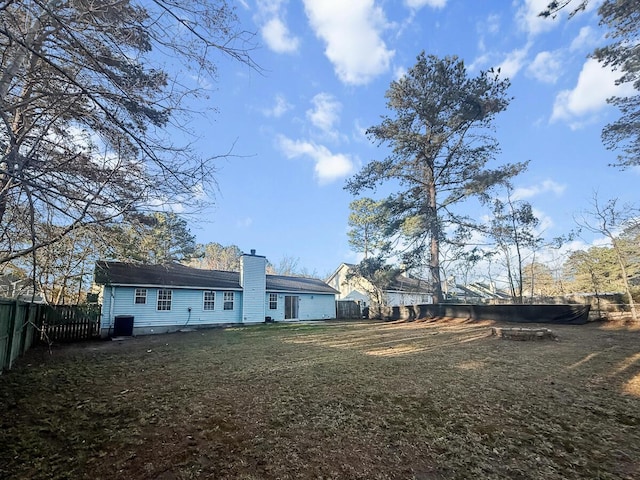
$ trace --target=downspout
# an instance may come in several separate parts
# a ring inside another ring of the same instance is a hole
[[[107,335],[109,338],[110,334],[111,328],[113,325],[113,319],[114,321],[113,313],[114,305],[115,291],[115,287],[111,285],[110,301],[109,308],[109,312],[108,333]]]

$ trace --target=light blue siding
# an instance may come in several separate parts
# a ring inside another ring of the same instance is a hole
[[[101,327],[105,336],[113,331],[115,316],[134,316],[134,333],[160,333],[178,330],[184,328],[225,324],[243,323],[243,293],[235,290],[233,310],[224,310],[224,291],[215,291],[215,299],[214,310],[204,310],[204,290],[172,288],[172,300],[171,311],[157,311],[158,287],[147,287],[147,304],[135,304],[135,287],[117,287],[105,286],[103,291]],[[299,296],[298,320],[315,320],[335,318],[335,296],[331,294],[302,294],[290,293],[277,293],[277,309],[270,309],[270,293],[263,294],[263,316],[269,316],[275,321],[284,321],[285,295]]]
[[[265,295],[266,275],[266,258],[261,256],[249,255],[244,254],[241,258],[241,270],[240,283],[243,289],[242,323],[256,323],[265,321],[265,305],[263,300]]]
[[[265,316],[270,317],[274,321],[279,321],[284,319],[284,294],[276,294],[277,298],[276,309],[270,309],[270,293],[267,293],[265,303]]]
[[[157,311],[157,297],[159,288],[153,287],[147,287],[147,304],[135,304],[134,299],[136,287],[115,287],[105,286],[103,296],[102,323],[102,329],[113,329],[115,316],[129,315],[134,317],[134,329],[144,329],[150,333],[158,333],[151,328],[158,328],[160,332],[176,330],[182,328],[220,324],[241,323],[242,301],[242,292],[235,291],[233,310],[224,310],[223,291],[215,291],[215,301],[214,310],[204,310],[204,290],[169,288],[172,292],[172,299],[171,310],[165,311]]]
[[[285,316],[285,296],[291,295],[299,297],[298,310],[298,318],[294,320],[309,320],[332,319],[336,317],[335,306],[335,294],[312,294],[290,293],[277,293],[278,300],[277,305],[277,309],[270,309],[269,293],[267,293],[265,299],[265,315],[270,317],[275,321],[283,321]]]

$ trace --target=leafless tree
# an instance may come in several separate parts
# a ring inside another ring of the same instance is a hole
[[[628,299],[633,321],[638,321],[638,316],[629,281],[629,264],[630,252],[625,248],[618,234],[625,228],[638,221],[640,212],[637,208],[630,205],[619,206],[617,198],[610,200],[603,204],[599,200],[597,194],[594,194],[591,209],[583,214],[577,222],[580,227],[594,233],[603,235],[610,241],[621,271],[621,275],[626,295]],[[637,254],[637,245],[632,253]]]
[[[192,77],[216,78],[218,61],[226,56],[255,68],[250,56],[252,34],[242,31],[227,0],[105,0],[24,0],[0,2],[0,265],[30,255],[89,225],[123,221],[124,214],[187,202],[197,209],[201,190],[215,183],[215,157],[204,158],[188,145],[175,144],[169,132],[185,128],[190,100],[204,93]],[[166,72],[159,65],[170,65]]]

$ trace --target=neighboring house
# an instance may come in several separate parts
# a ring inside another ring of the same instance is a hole
[[[447,298],[450,300],[457,300],[466,303],[510,303],[512,299],[511,295],[505,292],[495,288],[493,284],[488,285],[480,282],[477,282],[465,285],[456,284],[453,288],[449,288]]]
[[[257,255],[253,249],[251,254],[242,254],[240,272],[195,269],[178,264],[160,265],[143,265],[102,261],[96,263],[95,283],[102,286],[101,298],[102,306],[101,335],[129,334],[162,333],[192,327],[202,327],[223,324],[242,324],[259,323],[267,321],[324,319],[335,318],[335,296],[338,292],[321,280],[308,278],[272,275],[266,275],[266,257]]]
[[[356,265],[342,263],[328,279],[327,284],[339,291],[338,300],[354,300],[366,308],[376,302],[371,293],[374,289],[373,285],[363,277],[350,275]],[[426,281],[402,275],[398,275],[390,286],[382,292],[384,304],[390,306],[412,305],[432,303],[432,293]]]
[[[495,285],[476,282],[465,285],[457,284],[448,287],[446,297],[448,301],[453,302],[476,304],[487,303],[512,303],[512,296],[506,292],[495,288]]]
[[[34,291],[33,282],[33,278],[21,278],[12,273],[0,274],[0,298],[20,300],[27,302],[42,303],[43,301],[42,295],[38,291]]]

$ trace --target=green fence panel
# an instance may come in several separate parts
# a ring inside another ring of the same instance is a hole
[[[10,363],[11,341],[12,336],[11,333],[13,329],[12,326],[14,303],[0,302],[0,372],[8,367]]]
[[[34,334],[29,332],[29,318],[30,304],[18,301],[2,300],[0,302],[0,371],[11,368],[15,360],[27,350],[31,346]]]

